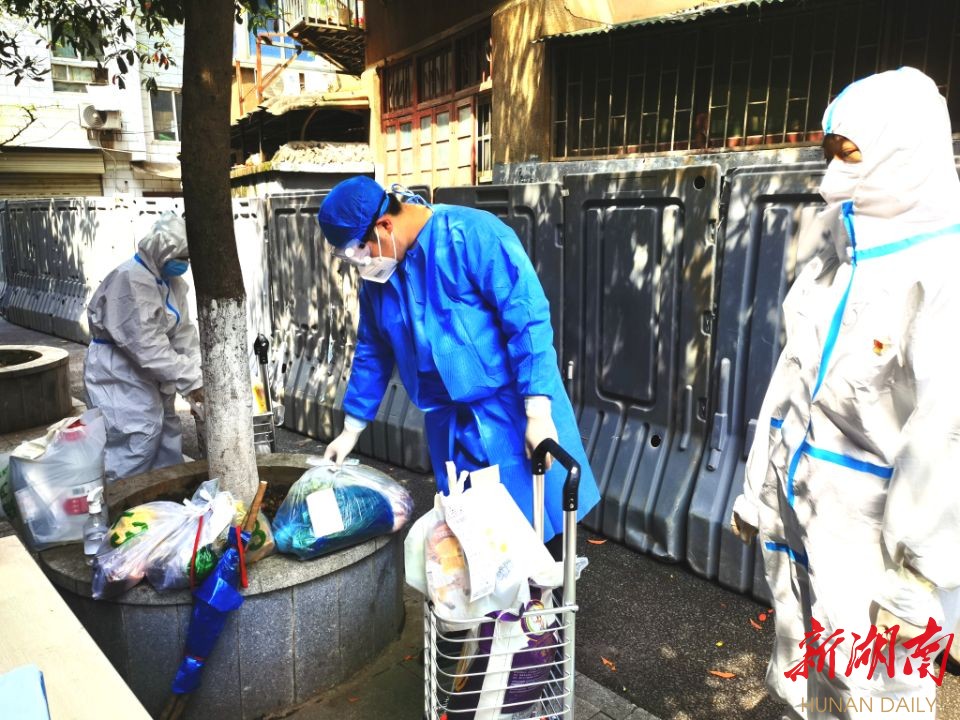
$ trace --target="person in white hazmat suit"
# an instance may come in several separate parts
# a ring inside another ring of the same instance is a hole
[[[138,244],[138,253],[109,273],[89,301],[88,315],[92,340],[85,359],[84,380],[89,402],[101,410],[106,424],[105,474],[108,482],[158,468],[183,462],[180,421],[173,406],[177,391],[193,403],[202,403],[202,381],[198,332],[187,311],[187,282],[181,277],[190,266],[184,220],[172,212],[163,213]]]
[[[930,618],[943,630],[928,637],[940,647],[929,655],[929,673],[940,674],[934,660],[957,624],[960,538],[960,345],[955,328],[960,304],[960,193],[946,103],[932,80],[912,67],[871,76],[850,85],[827,108],[823,121],[828,168],[819,190],[828,205],[810,231],[823,234],[823,250],[803,268],[783,303],[786,342],[765,396],[748,462],[743,494],[736,499],[732,521],[736,533],[747,543],[758,531],[767,578],[774,598],[776,635],[766,681],[773,693],[791,706],[788,718],[878,718],[935,716],[936,682],[920,673],[910,644],[927,631]],[[817,644],[842,629],[834,654],[834,677],[810,667],[808,677],[785,675],[809,656],[800,645],[816,620],[822,628]],[[870,680],[865,665],[847,669],[852,658],[861,658],[871,624],[881,633],[897,626],[892,679],[881,660]]]

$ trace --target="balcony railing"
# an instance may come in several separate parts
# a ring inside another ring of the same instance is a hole
[[[303,21],[313,24],[323,24],[335,27],[365,29],[364,4],[363,0],[289,0],[284,4],[293,24]]]
[[[364,4],[363,0],[288,0],[285,5],[288,22],[288,35],[309,50],[323,57],[345,73],[359,76],[365,68],[365,27]]]

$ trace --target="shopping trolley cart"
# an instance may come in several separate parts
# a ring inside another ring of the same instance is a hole
[[[534,529],[539,537],[543,538],[544,486],[545,460],[548,453],[568,470],[563,491],[563,585],[557,591],[545,590],[543,595],[520,608],[509,609],[482,617],[448,623],[438,616],[430,600],[424,602],[424,717],[430,720],[555,720],[574,720],[576,580],[576,531],[580,466],[555,440],[547,438],[533,452],[533,505]]]
[[[269,357],[269,342],[265,336],[261,334],[256,338],[254,345],[254,352],[258,360],[260,374],[262,394],[260,401],[266,411],[252,415],[252,420],[255,451],[259,454],[270,454],[276,451],[276,438],[275,427],[280,421],[275,420],[275,408],[273,407],[267,369]],[[203,416],[194,411],[193,416],[197,432],[198,455],[202,459],[207,457],[205,422]]]

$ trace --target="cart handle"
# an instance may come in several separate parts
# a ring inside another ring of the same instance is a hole
[[[578,491],[581,474],[580,464],[552,438],[547,437],[537,446],[532,455],[532,467],[534,475],[544,475],[546,470],[546,455],[550,453],[567,471],[567,475],[563,489],[563,511],[576,511],[578,507]]]
[[[259,364],[264,365],[268,364],[269,360],[269,341],[261,332],[257,337],[254,343],[254,352],[258,359]]]

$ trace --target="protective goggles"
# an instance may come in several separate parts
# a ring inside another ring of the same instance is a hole
[[[332,248],[331,252],[334,256],[348,264],[359,267],[363,267],[371,262],[372,257],[367,240],[360,239],[347,244],[347,245],[341,248]]]

